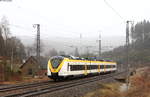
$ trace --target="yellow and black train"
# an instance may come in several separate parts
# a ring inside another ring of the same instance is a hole
[[[108,61],[100,60],[102,61],[94,60],[86,60],[82,58],[77,58],[70,56],[56,56],[52,57],[48,62],[47,69],[47,76],[55,80],[58,80],[63,79],[68,77],[77,76],[86,76],[90,74],[94,74],[107,73],[115,72],[117,69],[117,64],[116,62]]]

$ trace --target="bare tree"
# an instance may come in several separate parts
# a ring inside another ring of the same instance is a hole
[[[4,46],[5,48],[4,44],[4,40],[2,34],[2,30],[0,26],[0,56],[4,56]]]
[[[58,53],[56,49],[54,48],[50,50],[48,54],[49,54],[50,57],[58,55]]]
[[[16,37],[10,37],[12,38],[8,38],[7,43],[8,41],[8,47],[7,45],[8,49],[7,47],[8,56],[10,57],[12,55],[12,51],[13,53],[14,58],[21,60],[25,58],[26,57],[25,48],[21,41],[21,40]]]
[[[27,57],[33,56],[35,52],[33,46],[27,46],[26,49],[26,53]]]
[[[8,42],[7,42],[10,34],[9,23],[6,17],[4,17],[6,16],[2,17],[0,25],[1,25],[1,33],[4,37],[5,49],[5,54],[7,57],[8,53],[7,51],[8,47]]]

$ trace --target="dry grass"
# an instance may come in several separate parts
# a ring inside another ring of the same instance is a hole
[[[45,77],[39,78],[30,78],[32,77],[24,79],[20,81],[16,80],[7,81],[1,82],[0,83],[1,84],[18,84],[27,83],[38,82],[52,80],[50,79],[46,76]]]
[[[85,94],[85,97],[121,97],[121,94],[118,89],[119,89],[119,84],[116,84],[112,83],[110,84],[99,84],[101,88],[101,89],[98,90],[94,92],[90,93],[89,92],[86,96]]]
[[[150,68],[148,68],[144,70],[144,73],[143,71],[137,74],[133,77],[131,79],[131,86],[128,91],[122,92],[118,89],[120,89],[119,86],[120,88],[119,84],[114,83],[110,84],[100,84],[100,86],[101,88],[96,91],[86,94],[85,97],[150,97]]]
[[[131,87],[127,93],[124,95],[127,97],[150,97],[150,68],[146,68],[148,69],[144,69],[146,70],[139,75],[134,76],[131,80]]]

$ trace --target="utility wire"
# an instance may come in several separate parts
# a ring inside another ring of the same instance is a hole
[[[106,0],[104,0],[104,2],[107,6],[113,10],[113,13],[114,11],[116,15],[118,15],[124,22],[124,18],[119,14],[120,13],[116,11]]]
[[[8,24],[9,26],[13,26],[13,27],[25,30],[29,30],[28,31],[30,30],[31,32],[32,29],[20,26],[20,25]]]
[[[19,6],[18,9],[22,9],[23,10],[29,14],[32,14],[37,16],[41,19],[48,23],[52,21],[48,20],[50,19],[46,17],[37,13],[39,12],[35,10],[34,11],[30,9],[26,8],[26,9]],[[67,31],[65,31],[66,33],[71,34],[81,34],[79,32]],[[19,28],[27,29],[23,27],[20,27],[17,25],[11,25]],[[19,5],[14,4],[17,6]],[[59,33],[61,33],[60,31]],[[31,13],[31,11],[32,11],[32,12]],[[53,25],[54,25],[54,24],[53,23]],[[56,25],[57,25],[57,24],[56,23]],[[43,28],[43,27],[42,26],[42,28]],[[45,26],[45,28],[46,28],[46,27]]]
[[[48,21],[50,20],[46,17],[42,15],[42,16],[38,14],[38,13],[35,9],[34,11],[26,8],[26,9],[21,7],[16,4],[14,5],[19,7],[17,8],[20,9],[21,9],[25,11],[25,12],[29,14],[38,15],[40,19],[41,19],[48,23],[52,21]],[[31,28],[23,27],[19,25],[9,24],[10,26],[24,30],[31,31],[33,30]],[[76,35],[81,34],[79,32],[69,31],[65,31],[65,34],[69,34],[68,35],[72,34]],[[43,28],[44,27],[44,30],[47,30],[47,28],[48,27],[42,26],[42,30]],[[63,35],[63,32],[58,31],[58,33],[62,33]],[[32,11],[32,12],[31,13],[31,11]]]
[[[14,26],[12,27],[18,28],[23,30],[32,31],[33,29],[25,27],[19,26],[21,25],[7,24],[10,26]],[[64,34],[71,35],[69,34],[74,34],[78,35],[79,33],[78,32],[66,31],[65,30],[66,34],[65,32]],[[63,35],[63,33],[64,32],[57,31],[58,33],[62,33]],[[46,29],[45,29],[41,28],[46,31],[48,30]],[[46,34],[45,32],[44,34]],[[44,28],[45,28],[45,27],[44,26]],[[47,33],[47,35],[48,35],[48,34]]]

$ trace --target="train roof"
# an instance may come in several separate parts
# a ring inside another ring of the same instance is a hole
[[[70,55],[61,55],[59,56],[54,56],[51,58],[66,58],[76,60],[85,60],[96,61],[100,61],[111,62],[115,62],[112,60],[108,60],[102,59],[98,59],[95,57],[84,58],[82,57],[77,57]]]

